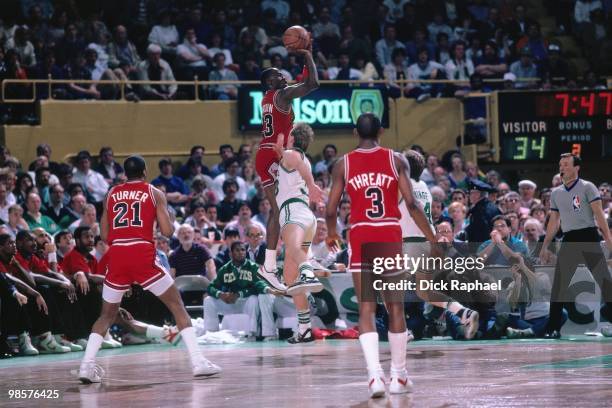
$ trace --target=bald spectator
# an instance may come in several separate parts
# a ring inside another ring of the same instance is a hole
[[[24,217],[30,230],[37,228],[42,228],[49,234],[53,235],[60,230],[60,226],[50,218],[41,213],[41,207],[42,203],[38,194],[32,192],[27,195],[26,202],[26,208],[27,210]]]
[[[169,257],[170,270],[171,276],[176,277],[186,275],[198,275],[205,276],[212,281],[216,276],[216,267],[214,261],[209,252],[206,248],[194,242],[195,232],[192,226],[188,224],[183,224],[178,228],[177,235],[180,245]]]
[[[169,64],[161,58],[162,48],[155,44],[150,44],[147,49],[147,59],[139,63],[137,71],[139,80],[144,81],[176,81],[173,72]],[[156,84],[143,84],[141,90],[141,96],[143,99],[162,100],[168,100],[174,98],[178,88],[176,84]]]
[[[67,228],[75,221],[79,219],[82,213],[87,202],[85,196],[82,194],[76,194],[71,197],[68,206],[64,208],[67,210],[67,214],[63,216],[60,221],[59,224],[63,229]]]

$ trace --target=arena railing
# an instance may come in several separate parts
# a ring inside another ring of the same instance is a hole
[[[4,103],[33,103],[37,101],[38,85],[47,86],[48,99],[58,99],[53,97],[54,87],[62,85],[77,84],[114,85],[119,86],[119,100],[126,100],[126,86],[154,85],[181,86],[193,87],[193,98],[187,100],[201,100],[200,96],[203,89],[218,85],[259,85],[260,81],[200,81],[197,77],[190,81],[158,81],[130,80],[126,81],[118,80],[92,80],[70,79],[54,79],[50,77],[46,79],[6,79],[2,81],[0,99]],[[391,81],[384,79],[377,80],[319,80],[322,85],[337,84],[344,84],[356,86],[373,86],[377,85],[382,86],[395,84],[404,86],[408,84],[449,84],[468,87],[470,81],[452,80],[429,80],[425,79],[413,80],[397,80]],[[16,86],[29,87],[32,93],[30,98],[13,98],[6,95],[8,86]],[[531,83],[538,82],[539,78],[518,78],[517,82]],[[503,79],[485,79],[483,83],[504,83]]]

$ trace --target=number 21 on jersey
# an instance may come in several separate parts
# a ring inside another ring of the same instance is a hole
[[[127,202],[120,201],[114,204],[112,211],[116,213],[113,219],[113,226],[114,228],[141,227],[142,223],[140,216],[141,201],[136,201],[131,204],[132,214],[131,220],[128,216],[128,211],[130,207]]]

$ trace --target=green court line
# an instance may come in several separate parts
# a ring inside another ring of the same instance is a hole
[[[522,366],[521,369],[538,370],[570,369],[591,368],[595,368],[612,369],[612,353],[607,355],[595,356],[561,361],[550,363],[545,363]]]

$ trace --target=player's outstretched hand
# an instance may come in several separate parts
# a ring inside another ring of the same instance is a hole
[[[333,234],[328,236],[326,239],[326,243],[331,252],[339,252],[340,250],[341,237],[337,234]]]
[[[321,202],[323,198],[323,190],[317,185],[313,183],[312,185],[308,186],[309,198],[310,202],[315,203]]]

